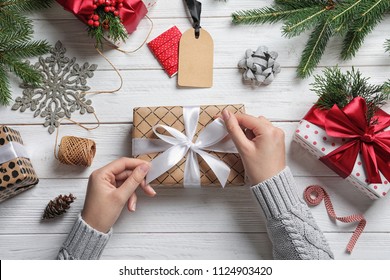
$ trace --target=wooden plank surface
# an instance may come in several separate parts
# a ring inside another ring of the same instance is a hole
[[[169,79],[146,46],[133,54],[124,54],[106,47],[104,53],[120,71],[124,81],[122,89],[114,94],[89,95],[102,124],[99,129],[87,132],[74,125],[62,125],[59,136],[70,135],[92,138],[97,144],[97,154],[91,168],[82,168],[65,166],[56,161],[53,154],[55,135],[49,135],[42,125],[43,119],[34,117],[30,110],[23,113],[11,111],[9,107],[0,107],[0,124],[7,124],[20,131],[41,181],[36,187],[0,204],[0,259],[53,259],[83,205],[88,176],[94,170],[119,157],[131,155],[132,108],[141,106],[186,105],[244,103],[249,114],[266,116],[286,132],[287,162],[296,178],[299,194],[309,184],[319,184],[326,186],[339,216],[362,212],[367,217],[367,226],[352,255],[345,254],[345,247],[354,229],[354,224],[333,223],[327,215],[323,204],[312,208],[313,214],[338,259],[390,259],[390,197],[373,202],[336,175],[291,140],[298,123],[318,97],[310,90],[313,77],[303,80],[296,79],[296,68],[308,34],[290,39],[281,37],[280,24],[257,26],[235,26],[231,24],[231,13],[238,10],[265,6],[273,2],[248,0],[203,1],[202,24],[213,36],[215,45],[214,86],[209,89],[178,89],[176,77]],[[140,193],[136,213],[123,212],[114,229],[115,233],[103,254],[103,259],[272,259],[272,248],[267,236],[263,216],[248,186],[241,187],[186,189],[157,188],[157,197],[149,198]],[[109,64],[94,49],[93,40],[87,37],[84,25],[54,2],[52,9],[31,14],[37,39],[46,39],[51,43],[61,40],[67,49],[67,56],[76,57],[79,63],[87,62],[99,64],[94,76],[89,82],[93,90],[113,89],[119,85],[118,76]],[[346,61],[338,60],[341,38],[332,39],[315,73],[319,75],[324,67],[339,64],[345,71],[354,65],[374,83],[381,83],[390,78],[390,56],[384,52],[383,45],[390,21],[388,16],[368,37],[354,59]],[[283,69],[270,86],[254,87],[242,83],[241,74],[235,66],[248,48],[254,49],[261,44],[279,53],[278,60]],[[160,0],[149,14],[154,24],[152,39],[175,24],[183,32],[191,26],[181,0]],[[78,197],[68,213],[54,222],[41,222],[40,218],[47,202],[59,194],[71,192]],[[133,49],[143,41],[151,24],[144,19],[122,48]],[[74,112],[73,119],[93,126],[96,122],[92,115],[82,116]],[[22,94],[17,79],[11,78],[13,99]],[[390,113],[390,105],[384,108]]]

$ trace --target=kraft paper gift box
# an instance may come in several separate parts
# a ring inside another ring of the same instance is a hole
[[[366,116],[367,109],[366,104],[363,98],[358,97],[354,99],[343,109],[339,109],[336,105],[330,110],[322,110],[313,106],[300,123],[294,135],[294,140],[334,171],[372,199],[376,199],[384,197],[388,192],[390,188],[390,116],[379,108],[374,117],[376,121],[371,125],[367,125]],[[373,174],[376,170],[375,165],[378,165],[377,173]],[[356,158],[351,156],[357,153]],[[340,134],[338,138],[335,134]]]
[[[23,146],[23,142],[19,132],[6,126],[0,126],[0,202],[1,202],[35,186],[39,181],[28,156]]]
[[[193,187],[199,186],[234,185],[243,185],[245,181],[244,169],[240,158],[231,139],[227,135],[226,129],[222,120],[214,117],[221,115],[223,109],[227,109],[232,113],[244,112],[244,105],[213,105],[207,106],[183,107],[179,106],[165,107],[144,107],[134,108],[133,115],[132,148],[134,157],[148,161],[152,161],[151,169],[148,174],[146,180],[154,185],[178,186]]]

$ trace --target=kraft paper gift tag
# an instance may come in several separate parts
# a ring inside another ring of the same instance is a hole
[[[180,86],[187,87],[208,88],[213,86],[213,56],[214,44],[211,35],[203,28],[200,25],[201,3],[194,0],[185,0],[193,21],[193,27],[185,32],[180,39],[179,50],[178,84]]]

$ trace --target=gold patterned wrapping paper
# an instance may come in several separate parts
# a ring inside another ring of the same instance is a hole
[[[39,181],[37,176],[29,159],[25,157],[17,157],[2,163],[0,160],[0,202],[1,202],[35,186]],[[19,132],[6,126],[0,126],[0,153],[5,146],[11,142],[16,143],[23,145],[23,142]]]
[[[133,115],[133,123],[132,138],[138,138],[159,139],[154,133],[152,127],[158,124],[163,124],[174,128],[182,132],[185,130],[183,115],[183,107],[179,106],[164,106],[160,107],[142,107],[134,108]],[[202,130],[205,127],[215,119],[215,117],[221,115],[223,109],[227,109],[232,113],[246,112],[243,104],[236,105],[218,105],[200,106],[200,111],[198,124],[195,135],[193,140],[195,141]],[[227,185],[243,185],[245,182],[245,177],[243,165],[239,154],[230,153],[208,152],[227,164],[231,169],[228,179]],[[151,185],[160,185],[181,187],[183,185],[185,161],[187,156],[185,156],[179,163],[153,181]],[[218,179],[210,168],[201,157],[197,154],[200,170],[200,180],[202,186],[220,186]],[[151,161],[161,153],[151,153],[134,157],[148,161]],[[157,132],[169,135],[164,130]]]

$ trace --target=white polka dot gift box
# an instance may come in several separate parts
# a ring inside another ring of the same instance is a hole
[[[366,118],[367,108],[366,101],[360,97],[356,97],[341,110],[336,104],[329,110],[322,110],[314,106],[311,109],[300,123],[295,133],[294,140],[301,145],[339,175],[344,178],[372,199],[376,199],[384,197],[390,189],[390,116],[380,108],[368,124]]]

